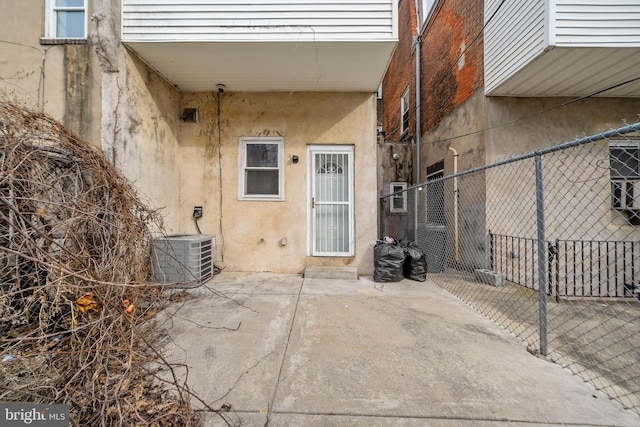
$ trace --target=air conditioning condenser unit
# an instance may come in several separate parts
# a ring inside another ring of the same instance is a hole
[[[153,240],[152,253],[152,267],[153,279],[158,283],[189,284],[203,283],[213,276],[215,255],[215,235],[195,235],[181,234],[161,237]]]

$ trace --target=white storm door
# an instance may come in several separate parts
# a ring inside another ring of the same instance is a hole
[[[345,146],[309,146],[310,206],[310,251],[312,256],[354,256],[353,168],[353,146]]]

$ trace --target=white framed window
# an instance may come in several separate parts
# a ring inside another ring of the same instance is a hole
[[[422,23],[423,23],[428,19],[431,14],[431,12],[438,0],[422,0],[421,3],[421,8],[420,12],[421,18]]]
[[[239,157],[238,200],[255,200],[278,201],[284,200],[284,139],[279,137],[240,137],[239,142]]]
[[[401,99],[401,135],[404,135],[408,131],[409,127],[409,111],[410,107],[409,94],[409,87],[404,92]]]
[[[407,182],[390,182],[391,202],[390,212],[407,212]]]
[[[626,141],[622,142],[610,142],[609,147],[610,172],[611,182],[611,205],[613,209],[623,211],[640,211],[640,141]]]
[[[87,0],[45,0],[46,9],[45,38],[51,38],[76,39],[86,39],[87,35]]]

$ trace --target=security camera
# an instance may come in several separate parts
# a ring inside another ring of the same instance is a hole
[[[223,93],[225,92],[226,86],[223,84],[217,84],[217,88],[219,93]]]

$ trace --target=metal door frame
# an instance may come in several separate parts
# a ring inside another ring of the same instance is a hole
[[[308,178],[307,211],[308,256],[343,257],[350,257],[355,255],[355,236],[354,193],[354,145],[307,145],[307,174]],[[344,252],[323,252],[315,250],[316,237],[315,206],[315,154],[347,154],[348,180],[348,204],[349,208],[348,229],[349,236],[348,251]]]

